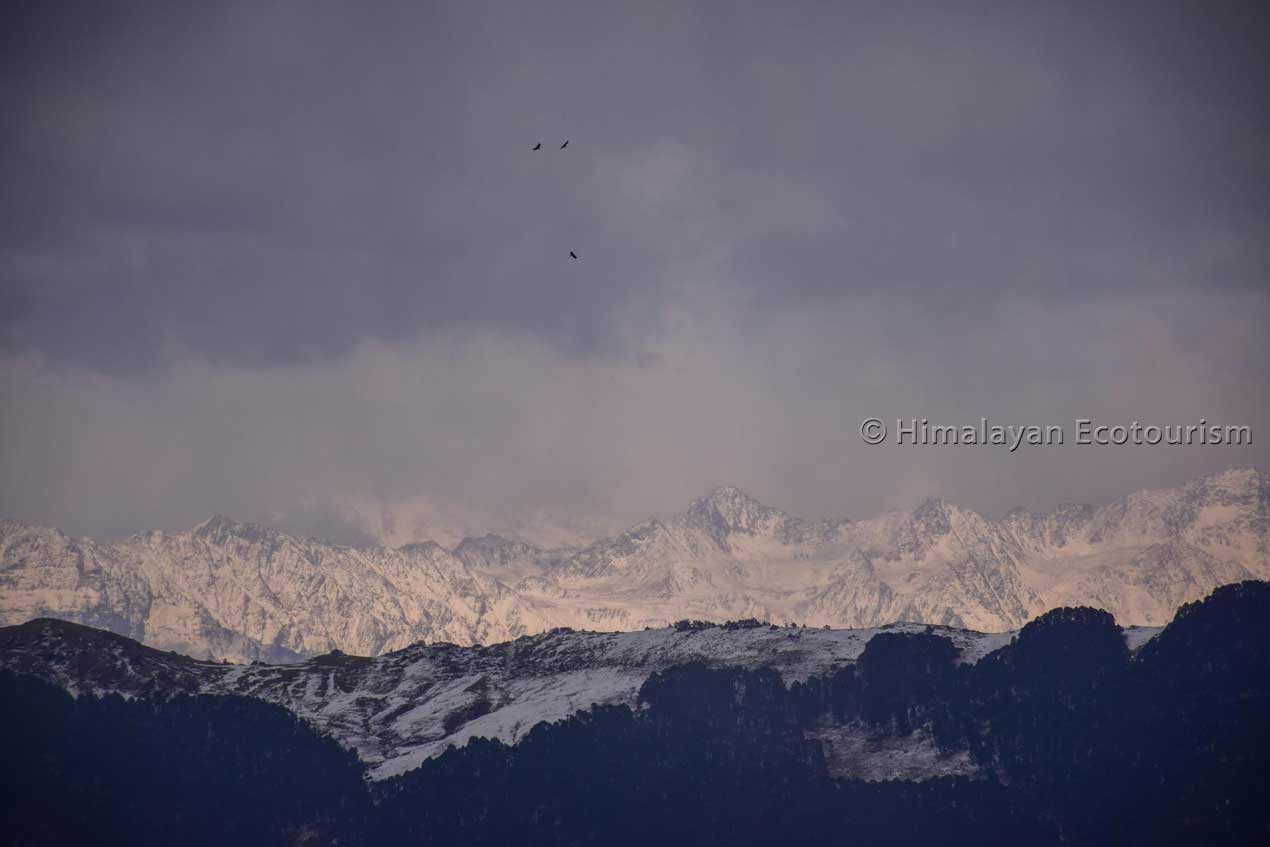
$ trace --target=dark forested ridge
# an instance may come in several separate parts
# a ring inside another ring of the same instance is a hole
[[[180,696],[162,701],[77,698],[29,676],[0,673],[3,839],[10,844],[707,844],[1270,844],[1270,584],[1247,582],[1219,589],[1205,601],[1184,606],[1164,631],[1131,657],[1111,615],[1088,608],[1054,610],[1026,626],[1012,643],[974,664],[956,664],[957,648],[939,634],[877,634],[854,665],[787,687],[775,671],[684,665],[651,676],[640,691],[640,708],[596,707],[559,723],[540,725],[516,746],[478,739],[396,779],[368,786],[359,761],[279,707],[238,697]],[[916,782],[862,782],[834,778],[811,729],[847,725],[882,736],[928,730],[945,751],[968,751],[986,778],[947,777]]]
[[[2,779],[4,838],[11,844],[284,844],[302,837],[319,837],[318,843],[342,843],[363,825],[366,800],[359,761],[332,740],[319,736],[283,708],[241,697],[181,696],[160,702],[126,701],[120,697],[73,699],[60,689],[32,677],[0,672],[0,700],[4,717],[0,735],[0,758],[6,763]]]

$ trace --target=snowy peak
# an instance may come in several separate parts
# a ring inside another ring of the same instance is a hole
[[[1090,522],[1088,538],[1095,543],[1109,539],[1159,542],[1164,540],[1183,541],[1219,525],[1236,529],[1241,522],[1248,529],[1265,531],[1264,521],[1270,514],[1270,477],[1257,470],[1239,469],[1199,478],[1176,489],[1154,489],[1138,491],[1098,510]]]
[[[210,544],[223,545],[238,540],[253,543],[276,543],[282,539],[290,537],[280,531],[255,523],[241,523],[221,514],[216,514],[211,518],[195,526],[190,533],[191,537]]]
[[[1251,468],[1229,470],[1200,478],[1185,486],[1183,490],[1202,496],[1206,499],[1220,501],[1253,497],[1265,498],[1270,495],[1270,475]]]
[[[911,513],[911,524],[915,531],[929,537],[939,537],[948,533],[952,527],[952,518],[953,510],[947,502],[937,498],[928,498]]]
[[[480,537],[466,537],[453,549],[452,554],[470,567],[483,568],[505,566],[515,562],[533,560],[543,555],[544,551],[527,543],[490,533]]]
[[[722,543],[732,534],[752,535],[765,531],[770,531],[787,516],[783,512],[767,506],[735,487],[727,486],[715,489],[711,494],[692,503],[679,520],[685,525],[706,531]]]
[[[716,489],[706,496],[692,503],[685,515],[703,518],[713,525],[718,525],[733,531],[750,532],[757,525],[772,518],[784,516],[781,512],[765,505],[738,488],[730,486],[723,486]]]

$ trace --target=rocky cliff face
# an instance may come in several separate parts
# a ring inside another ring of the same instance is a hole
[[[601,630],[639,630],[686,618],[724,620],[750,617],[812,626],[871,627],[902,620],[992,631],[1014,630],[1036,615],[1057,606],[1090,605],[1109,610],[1122,624],[1163,625],[1181,603],[1200,599],[1220,584],[1270,576],[1270,477],[1256,470],[1236,470],[1196,480],[1177,489],[1137,492],[1104,507],[1065,506],[1043,516],[1016,511],[994,521],[941,500],[864,521],[805,521],[763,505],[734,488],[720,488],[672,518],[649,521],[582,549],[544,550],[498,535],[465,540],[451,552],[433,543],[361,550],[339,547],[217,517],[183,534],[146,533],[115,544],[103,544],[13,522],[0,522],[0,623],[15,624],[39,617],[55,617],[108,629],[158,647],[201,657],[281,660],[331,651],[374,656],[418,642],[492,643],[561,626]]]

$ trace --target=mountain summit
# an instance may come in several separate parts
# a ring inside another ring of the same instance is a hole
[[[495,535],[466,539],[452,550],[430,543],[394,548],[351,549],[217,516],[182,534],[146,533],[112,544],[70,538],[55,530],[0,520],[0,625],[50,616],[108,629],[154,646],[206,657],[285,659],[339,651],[373,656],[418,642],[491,643],[562,626],[595,630],[640,630],[686,618],[720,620],[755,618],[813,626],[870,627],[901,620],[1000,632],[1010,630],[1056,606],[1088,605],[1109,610],[1124,624],[1161,625],[1185,602],[1196,601],[1221,584],[1270,577],[1270,477],[1257,470],[1235,470],[1198,479],[1177,488],[1136,492],[1102,507],[1066,505],[1039,516],[1018,509],[995,521],[938,499],[866,520],[807,521],[767,506],[735,487],[720,487],[671,518],[650,520],[583,548],[546,549]]]
[[[707,496],[692,503],[684,515],[685,522],[711,532],[722,538],[737,532],[752,534],[786,517],[783,512],[766,506],[736,487],[725,486],[717,488]]]

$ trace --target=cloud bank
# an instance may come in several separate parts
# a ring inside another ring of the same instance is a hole
[[[508,10],[505,4],[227,4],[193,10],[130,3],[29,6],[2,47],[0,163],[0,514],[96,534],[186,527],[216,511],[356,543],[409,540],[504,528],[560,544],[678,508],[718,484],[737,484],[770,503],[809,515],[863,516],[936,494],[988,513],[1107,498],[1237,465],[1266,466],[1270,211],[1267,111],[1262,102],[1264,10],[1252,5],[1122,4],[1114,10],[1011,3],[951,11],[945,4],[552,4]],[[862,417],[1071,426],[1076,417],[1123,423],[1250,425],[1251,448],[1003,449],[867,447],[857,436]]]

